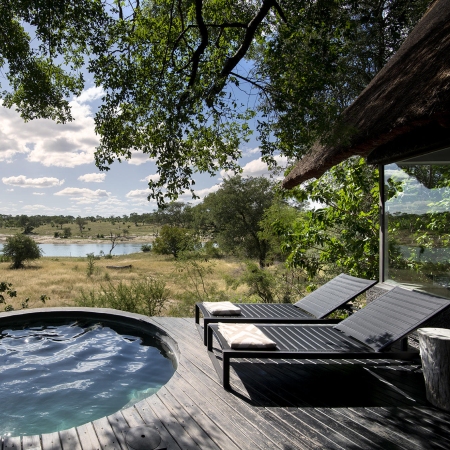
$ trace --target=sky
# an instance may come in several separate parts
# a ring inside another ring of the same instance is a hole
[[[94,129],[94,113],[103,94],[102,88],[93,86],[85,89],[79,96],[71,99],[72,114],[75,120],[67,124],[58,124],[48,119],[38,119],[25,123],[14,109],[8,109],[0,105],[0,214],[15,215],[69,215],[86,217],[99,215],[104,217],[128,215],[133,212],[140,214],[157,210],[156,202],[147,200],[149,190],[147,185],[149,178],[156,174],[156,165],[143,154],[134,154],[128,162],[114,162],[108,172],[100,172],[94,163],[94,153],[99,141]],[[250,142],[241,147],[242,157],[240,164],[243,169],[243,176],[268,176],[267,166],[262,162],[256,141],[254,137]],[[216,191],[227,174],[222,172],[215,177],[203,174],[196,176],[196,194],[201,198],[193,201],[190,193],[180,196],[179,201],[195,204],[201,201],[208,193]],[[279,157],[279,164],[283,165],[287,162]]]

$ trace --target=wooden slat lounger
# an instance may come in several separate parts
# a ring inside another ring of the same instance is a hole
[[[330,314],[338,309],[342,309],[344,305],[364,292],[377,283],[377,281],[358,278],[344,274],[340,274],[299,301],[294,304],[241,304],[235,304],[241,308],[241,314],[236,316],[227,316],[211,315],[202,303],[197,303],[195,309],[195,319],[198,330],[207,345],[207,324],[220,322],[247,323],[317,323],[319,318],[321,323],[338,323],[340,320],[333,319],[323,320]],[[203,316],[203,329],[200,325],[200,312]]]
[[[396,287],[346,319],[335,325],[317,324],[304,325],[298,324],[257,324],[258,328],[278,345],[274,350],[260,350],[232,349],[218,329],[218,324],[208,324],[207,344],[208,352],[224,388],[230,389],[229,379],[230,361],[234,359],[258,358],[283,359],[381,359],[412,360],[418,358],[418,352],[409,350],[392,350],[392,345],[420,326],[426,321],[449,306],[450,301],[445,299]],[[213,333],[222,349],[222,367],[217,359],[213,351]]]

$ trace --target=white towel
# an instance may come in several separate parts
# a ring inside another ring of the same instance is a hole
[[[219,323],[218,327],[219,331],[224,337],[231,348],[236,349],[272,349],[276,348],[276,343],[269,338],[258,328],[254,325],[250,324],[237,324]]]
[[[204,306],[210,314],[215,315],[237,315],[241,314],[241,309],[232,303],[228,301],[221,302],[203,302]]]

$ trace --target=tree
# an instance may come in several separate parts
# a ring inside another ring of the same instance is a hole
[[[70,227],[64,227],[63,234],[63,238],[70,238],[72,234],[71,229]]]
[[[178,227],[185,228],[192,224],[193,217],[192,210],[191,206],[182,202],[172,202],[159,208],[154,214],[154,218],[155,222],[161,225],[168,225]]]
[[[101,0],[73,0],[69,1],[49,0],[41,0],[37,2],[30,2],[26,0],[0,1],[0,28],[2,32],[0,43],[0,67],[5,74],[10,88],[2,92],[3,106],[10,107],[15,106],[25,121],[37,118],[49,118],[63,123],[72,119],[68,98],[71,94],[79,95],[84,85],[84,80],[80,69],[84,63],[83,54],[101,52],[105,43],[105,35],[98,31],[106,28],[111,20]],[[31,28],[33,36],[29,35]]]
[[[300,158],[319,137],[323,141],[347,139],[352,129],[339,129],[333,133],[338,115],[357,95],[399,46],[428,4],[430,0],[382,0],[377,2],[348,0],[283,0],[245,1],[158,0],[141,4],[126,20],[118,5],[119,19],[111,29],[110,36],[114,46],[91,64],[91,69],[108,93],[96,117],[96,125],[101,141],[96,153],[96,165],[106,171],[113,161],[131,158],[133,150],[140,150],[156,161],[159,178],[150,180],[150,196],[161,203],[164,195],[173,201],[181,191],[193,190],[195,172],[216,173],[219,169],[238,170],[239,144],[248,138],[248,120],[260,111],[258,131],[262,140],[263,155],[268,162],[275,163],[273,156],[279,152],[292,158]],[[256,94],[251,109],[236,92]]]
[[[110,258],[112,256],[112,252],[115,247],[117,244],[117,240],[119,240],[121,236],[121,234],[119,233],[114,233],[114,235],[112,231],[110,231],[110,235],[109,238],[112,244],[112,246],[110,250],[109,249],[109,254]]]
[[[202,208],[206,211],[213,226],[213,232],[222,250],[237,254],[241,254],[248,258],[258,258],[261,267],[264,266],[269,247],[267,239],[259,233],[263,230],[259,222],[263,219],[265,210],[270,207],[275,197],[275,193],[272,182],[263,177],[251,178],[244,178],[240,176],[236,176],[224,180],[223,184],[219,190],[205,197]]]
[[[81,235],[83,234],[83,230],[85,226],[87,223],[87,221],[82,218],[79,215],[75,220],[75,222],[79,228],[80,232],[80,236]]]
[[[366,164],[362,158],[353,158],[333,168],[323,176],[304,187],[296,188],[292,194],[300,201],[308,199],[314,202],[317,206],[298,217],[294,222],[289,224],[279,220],[273,224],[280,237],[283,251],[289,253],[288,262],[291,266],[303,268],[312,280],[320,271],[331,268],[364,278],[373,279],[378,278],[379,256],[378,170]],[[385,190],[388,198],[396,194],[396,189],[389,184]]]
[[[43,252],[34,240],[29,237],[22,234],[17,234],[7,238],[3,248],[3,254],[12,260],[11,268],[16,269],[24,267],[24,262],[34,260],[39,258],[42,256]]]
[[[159,236],[155,238],[152,249],[157,254],[172,254],[176,260],[182,252],[195,250],[199,243],[193,233],[189,230],[182,228],[165,225],[161,229]]]
[[[66,96],[81,91],[84,82],[77,71],[84,60],[98,87],[102,86],[106,93],[95,118],[96,130],[100,137],[100,144],[95,153],[96,166],[105,171],[116,160],[130,159],[135,152],[142,152],[156,162],[158,174],[149,181],[149,196],[161,204],[166,199],[175,200],[180,193],[194,190],[196,172],[214,174],[223,169],[239,172],[240,144],[249,138],[249,120],[259,113],[258,128],[264,158],[273,164],[278,153],[293,158],[300,158],[318,138],[323,141],[346,139],[353,130],[340,128],[336,122],[338,115],[356,96],[398,47],[431,0],[316,0],[236,0],[230,3],[219,0],[130,0],[125,8],[123,2],[116,0],[111,5],[97,0],[65,1],[41,0],[37,9],[24,0],[3,5],[0,26],[9,39],[0,45],[0,55],[8,63],[11,92],[5,96],[5,104],[10,107],[15,103],[25,118],[50,117],[63,121],[71,119]],[[22,23],[36,27],[38,49],[32,50]],[[55,63],[61,55],[67,61],[64,67]],[[242,97],[242,92],[255,98],[254,102]]]
[[[280,198],[276,198],[274,202],[265,210],[259,225],[261,229],[258,234],[261,239],[265,239],[268,243],[269,248],[268,255],[268,259],[275,259],[280,261],[284,261],[287,255],[282,249],[283,237],[278,235],[272,224],[277,223],[278,227],[283,226],[288,227],[298,219],[302,215],[306,214],[304,210],[307,206],[306,202],[298,203],[294,206],[284,201]]]
[[[430,4],[430,0],[381,0],[376,2],[368,0],[324,0],[312,1],[284,0],[282,4],[288,21],[276,23],[270,39],[260,46],[256,59],[255,74],[263,74],[269,85],[259,105],[263,117],[258,126],[263,156],[269,159],[277,152],[297,159],[306,153],[315,142],[334,143],[347,140],[354,130],[342,128],[337,121],[339,115],[357,96],[386,63],[400,45]]]

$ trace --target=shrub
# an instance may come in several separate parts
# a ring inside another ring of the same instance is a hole
[[[198,239],[191,231],[184,228],[170,226],[168,225],[164,225],[161,230],[160,235],[155,240],[153,244],[153,251],[157,254],[172,254],[176,260],[180,254],[180,253],[194,250],[198,244]]]
[[[88,254],[87,255],[87,261],[88,263],[86,271],[88,277],[92,276],[94,272],[95,267],[95,263],[94,258],[95,260],[94,253],[90,253]]]
[[[151,244],[143,244],[141,247],[141,251],[144,252],[150,252],[151,250]]]
[[[43,252],[34,240],[29,237],[22,234],[16,234],[16,235],[8,237],[3,248],[3,254],[12,260],[11,268],[15,269],[23,267],[25,261],[29,261],[37,259],[41,257]]]
[[[87,293],[82,290],[78,303],[82,306],[112,308],[130,312],[153,316],[159,315],[168,298],[169,293],[163,281],[150,278],[143,281],[134,281],[129,285],[121,282],[115,287],[110,281],[106,287],[102,285],[99,292],[91,291]]]

